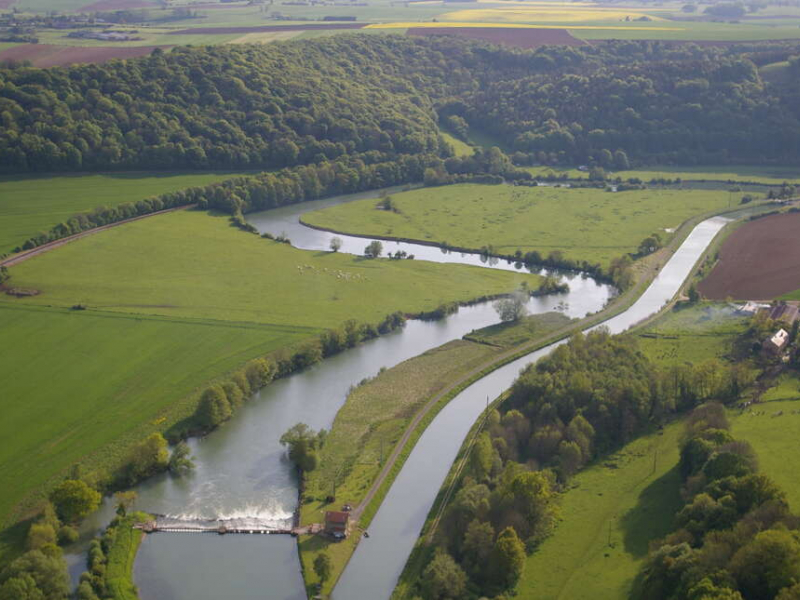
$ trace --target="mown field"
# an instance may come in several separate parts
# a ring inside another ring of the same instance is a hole
[[[682,422],[678,421],[666,426],[663,431],[640,438],[576,475],[572,482],[572,488],[562,496],[560,520],[554,533],[526,561],[524,574],[516,589],[518,597],[546,600],[619,599],[629,598],[634,579],[647,552],[649,542],[670,533],[674,514],[682,505],[679,493],[680,479],[677,469],[679,440],[683,432]]]
[[[606,265],[613,259],[626,253],[635,252],[644,238],[658,231],[666,241],[674,229],[691,216],[725,208],[729,201],[727,193],[718,191],[653,189],[615,193],[594,189],[571,189],[548,187],[521,187],[463,184],[405,192],[392,196],[397,212],[376,209],[376,200],[353,202],[306,214],[303,218],[304,223],[343,232],[412,239],[474,249],[491,246],[496,253],[512,254],[518,249],[524,252],[535,250],[546,256],[552,251],[562,251],[567,258]]]
[[[193,390],[254,357],[263,355],[351,319],[374,323],[396,309],[408,313],[434,309],[444,302],[506,292],[528,279],[534,287],[537,277],[484,269],[408,261],[367,260],[346,256],[302,251],[231,228],[226,219],[195,212],[182,211],[149,218],[79,240],[11,268],[13,285],[41,289],[40,297],[18,299],[0,295],[0,379],[6,383],[0,404],[4,417],[0,429],[4,442],[0,454],[0,523],[20,500],[78,460],[89,467],[116,463],[127,445],[193,411]],[[77,302],[89,306],[89,311],[69,311]]]
[[[0,254],[9,251],[40,231],[46,231],[77,213],[90,211],[96,207],[117,205],[126,202],[133,202],[164,193],[195,186],[200,186],[224,179],[236,174],[222,172],[185,174],[171,173],[145,175],[133,173],[65,175],[33,177],[0,177]]]

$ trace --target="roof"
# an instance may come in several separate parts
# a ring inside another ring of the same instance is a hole
[[[325,521],[331,523],[339,523],[344,524],[348,522],[349,517],[349,513],[340,511],[327,511],[325,514]]]
[[[798,307],[790,304],[780,304],[772,308],[770,312],[769,318],[775,320],[783,320],[790,324],[797,320],[799,311],[798,312]]]
[[[777,347],[783,346],[787,340],[789,334],[785,330],[781,329],[773,335],[769,340],[773,344]]]

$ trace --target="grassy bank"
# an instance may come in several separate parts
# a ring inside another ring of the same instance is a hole
[[[141,530],[132,528],[134,524],[147,519],[148,515],[140,513],[118,519],[114,527],[113,541],[107,553],[107,561],[105,577],[108,589],[112,596],[113,600],[138,600],[138,591],[133,581],[133,570],[136,554],[144,534]]]
[[[457,247],[478,249],[489,246],[494,253],[510,254],[535,250],[546,256],[553,251],[561,251],[567,259],[608,265],[612,259],[628,253],[635,253],[644,238],[656,232],[668,240],[673,231],[692,216],[726,208],[729,202],[728,192],[703,190],[675,190],[653,189],[613,193],[598,189],[573,189],[546,187],[522,187],[463,184],[403,192],[392,196],[393,211],[376,209],[376,200],[352,202],[303,215],[303,221],[311,225],[342,232],[419,240],[430,243],[444,243]]]
[[[182,211],[134,222],[69,244],[11,268],[13,285],[41,290],[40,296],[20,299],[0,296],[0,332],[6,342],[0,350],[0,378],[7,382],[0,404],[5,416],[0,432],[6,441],[0,454],[0,522],[6,522],[14,507],[77,462],[100,472],[123,459],[130,445],[153,431],[162,431],[193,412],[199,387],[250,360],[309,338],[350,319],[374,324],[393,311],[412,313],[432,310],[443,303],[508,292],[525,280],[536,286],[537,277],[487,269],[410,261],[366,260],[349,256],[302,251],[231,228],[226,219]],[[79,303],[89,310],[68,310]]]
[[[233,176],[236,173],[218,172],[184,174],[178,173],[148,174],[136,173],[86,174],[42,176],[0,176],[0,254],[9,251],[40,231],[45,231],[78,213],[87,212],[101,206],[113,206],[128,202],[134,202],[158,195],[194,186],[201,186]]]
[[[385,371],[355,388],[338,414],[321,453],[319,468],[308,475],[301,520],[303,524],[322,522],[325,510],[338,510],[342,504],[360,505],[375,481],[390,454],[394,451],[414,417],[432,398],[499,355],[506,349],[538,337],[542,337],[568,326],[572,320],[560,314],[550,313],[529,317],[517,323],[500,327],[494,326],[470,334],[482,342],[457,340],[436,348]],[[313,560],[319,552],[327,552],[333,561],[332,575],[323,588],[323,593],[329,592],[335,584],[358,541],[357,534],[345,543],[335,543],[319,536],[303,536],[299,546],[306,584],[309,590],[314,590],[318,580],[313,570]],[[379,494],[363,514],[361,525],[366,526],[403,463],[399,462],[382,487],[384,494]],[[327,496],[335,494],[336,501],[332,506],[326,503]],[[420,433],[430,419],[416,428]],[[442,407],[449,398],[449,394],[442,402]]]

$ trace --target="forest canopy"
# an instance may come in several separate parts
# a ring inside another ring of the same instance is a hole
[[[549,46],[533,50],[512,49],[452,38],[413,39],[396,36],[341,35],[323,39],[258,46],[182,47],[139,59],[41,70],[22,66],[0,69],[0,170],[7,172],[131,169],[283,168],[358,155],[369,163],[390,160],[399,155],[448,154],[437,133],[440,121],[463,137],[472,129],[490,129],[522,162],[546,164],[588,162],[619,168],[631,163],[792,163],[800,150],[800,87],[795,76],[774,84],[760,79],[756,65],[790,59],[800,53],[797,45],[774,42],[717,48],[650,42],[613,42],[578,48]]]

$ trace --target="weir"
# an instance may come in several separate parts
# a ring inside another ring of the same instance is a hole
[[[302,527],[289,527],[277,525],[272,521],[255,517],[249,517],[225,519],[197,519],[174,517],[163,515],[155,515],[156,519],[135,525],[134,529],[139,529],[147,533],[163,532],[180,533],[248,534],[293,535],[293,536],[316,533],[322,529],[322,524],[314,524]]]

